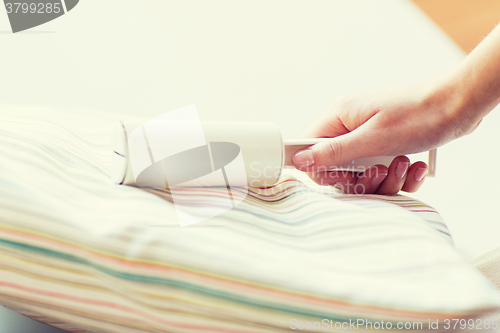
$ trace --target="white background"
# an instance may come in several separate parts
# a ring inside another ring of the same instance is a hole
[[[457,65],[466,55],[408,0],[319,0],[313,1],[265,0],[240,1],[94,0],[82,0],[71,12],[52,22],[22,33],[12,34],[5,11],[0,10],[0,103],[83,107],[118,113],[135,114],[151,117],[179,107],[196,103],[202,120],[272,121],[278,124],[287,140],[296,138],[340,95],[372,91],[424,81],[447,71]],[[500,177],[497,170],[500,116],[497,112],[488,117],[474,134],[441,148],[438,152],[437,178],[429,180],[415,196],[439,210],[452,231],[457,247],[469,258],[500,245],[499,197]]]

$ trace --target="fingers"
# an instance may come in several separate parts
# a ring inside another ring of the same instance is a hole
[[[388,174],[386,178],[379,187],[376,193],[379,194],[390,195],[395,194],[399,192],[403,186],[406,180],[408,171],[410,165],[410,161],[408,157],[404,156],[397,156],[390,165],[388,170]]]
[[[342,192],[352,194],[370,194],[375,193],[380,185],[385,179],[388,173],[388,167],[381,165],[373,166],[363,173],[360,174],[347,171],[334,171],[315,173],[308,173],[309,177],[319,185],[324,185],[337,186]]]
[[[305,137],[320,138],[332,138],[327,141],[318,144],[296,153],[292,158],[294,164],[300,171],[315,172],[319,172],[340,166],[356,158],[370,156],[379,155],[373,145],[381,140],[371,140],[373,130],[367,129],[365,123],[372,117],[375,112],[368,108],[360,106],[359,99],[348,96],[344,96],[336,99],[328,111],[305,133]]]
[[[426,163],[419,161],[410,166],[407,175],[406,180],[402,188],[403,191],[408,192],[416,192],[420,187],[423,183],[427,174],[428,170]]]
[[[340,166],[350,161],[362,156],[373,156],[372,140],[366,139],[369,137],[361,127],[356,130],[314,145],[298,152],[291,158],[294,164],[300,171],[315,172],[320,172]]]
[[[388,175],[388,168],[383,165],[377,165],[371,167],[363,173],[358,175],[356,182],[357,189],[363,188],[364,190],[363,194],[372,194],[376,192],[381,184],[384,182]],[[355,191],[354,194],[361,194]]]
[[[363,173],[355,173],[347,171],[331,171],[316,173],[308,173],[309,177],[319,185],[337,186],[343,193],[352,194],[371,194],[392,195],[396,194],[401,190],[408,192],[414,192],[418,190],[423,183],[428,170],[426,163],[420,161],[410,165],[410,160],[405,156],[398,156],[392,162],[389,167],[382,165],[373,166]]]
[[[355,104],[356,100],[347,96],[343,96],[338,98],[333,102],[328,111],[323,114],[304,134],[304,138],[335,137],[348,133],[350,130],[346,128],[342,119],[342,113],[344,112],[349,113],[350,110],[357,109],[353,104]]]
[[[391,195],[396,194],[401,190],[408,192],[414,192],[418,190],[423,183],[428,170],[427,164],[421,161],[413,163],[410,167],[410,162],[407,156],[399,156],[394,159],[389,167],[389,173],[376,192],[378,194]]]
[[[345,171],[327,171],[329,172],[312,173],[308,173],[308,176],[315,182],[320,185],[338,186],[340,188],[347,188],[347,184],[354,184],[356,181],[356,175],[351,172]]]
[[[341,119],[336,115],[331,115],[328,113],[318,119],[303,135],[304,138],[329,137],[334,137],[342,135],[348,133],[349,131],[344,125]]]

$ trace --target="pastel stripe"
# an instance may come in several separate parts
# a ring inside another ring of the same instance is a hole
[[[0,114],[0,268],[0,302],[35,318],[75,332],[282,332],[290,330],[290,320],[308,321],[331,320],[335,323],[364,318],[391,322],[470,317],[500,306],[500,297],[490,285],[465,264],[453,248],[449,231],[438,213],[431,207],[405,196],[341,195],[332,188],[315,186],[303,173],[288,169],[278,184],[265,189],[251,188],[243,203],[221,215],[188,228],[179,228],[175,207],[170,192],[113,185],[109,178],[109,136],[113,123],[123,116],[86,111],[69,114],[51,110],[37,111],[10,108]],[[200,209],[224,206],[225,187],[181,191],[179,204]],[[415,279],[419,281],[420,289],[413,289]],[[236,190],[231,195],[241,197],[242,193]]]

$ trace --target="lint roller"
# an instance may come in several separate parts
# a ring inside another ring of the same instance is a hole
[[[115,125],[112,135],[111,168],[111,179],[118,184],[158,188],[192,186],[239,186],[268,187],[278,182],[283,168],[294,167],[291,158],[298,151],[327,139],[308,139],[284,141],[278,128],[275,124],[267,122],[223,122],[202,122],[198,124],[178,122],[166,124],[157,123],[149,124],[120,122]],[[356,159],[334,170],[343,170],[362,172],[374,165],[380,164],[389,166],[395,156],[380,156]],[[435,172],[436,150],[431,150],[428,155],[429,176],[433,176]]]

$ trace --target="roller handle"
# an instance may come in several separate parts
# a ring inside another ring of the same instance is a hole
[[[373,157],[369,157],[356,159],[336,168],[330,169],[333,171],[343,171],[362,172],[374,165],[384,165],[388,168],[395,156],[377,156]],[[295,167],[292,161],[292,156],[298,151],[324,141],[329,140],[329,138],[316,138],[314,139],[308,139],[288,141],[284,141],[284,151],[285,149],[284,164],[285,167]],[[429,151],[428,160],[428,164],[429,170],[427,176],[435,177],[436,167],[436,157],[437,151],[435,149]]]

